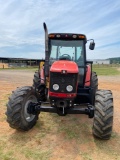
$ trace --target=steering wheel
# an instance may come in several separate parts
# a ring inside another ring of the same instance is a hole
[[[61,55],[59,59],[62,60],[71,60],[71,56],[68,54],[63,54],[62,57]]]

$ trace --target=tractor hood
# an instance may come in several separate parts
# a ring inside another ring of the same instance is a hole
[[[51,72],[64,72],[65,70],[65,73],[78,73],[78,67],[76,63],[72,61],[62,60],[58,61],[55,61],[52,65],[50,69]]]

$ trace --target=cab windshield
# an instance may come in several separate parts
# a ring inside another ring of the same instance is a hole
[[[78,65],[79,66],[83,66],[84,64],[84,41],[82,40],[51,40],[50,43],[50,55],[49,59],[50,65],[55,61],[60,60],[68,60],[76,62]]]

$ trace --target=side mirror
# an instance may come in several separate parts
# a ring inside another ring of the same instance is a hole
[[[94,42],[90,42],[89,48],[90,50],[94,50],[95,46],[95,43]]]

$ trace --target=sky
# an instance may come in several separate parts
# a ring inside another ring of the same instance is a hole
[[[105,59],[113,57],[120,57],[120,0],[59,0],[4,0],[6,1],[0,0],[0,57],[30,58],[35,58],[39,59],[44,58],[44,51],[45,53],[44,44],[44,37],[43,22],[46,22],[48,29],[49,33],[59,32],[68,33],[79,33],[87,35],[87,39],[91,39],[91,38],[95,40],[95,50],[89,50],[89,41],[86,46],[87,50],[87,59]]]

